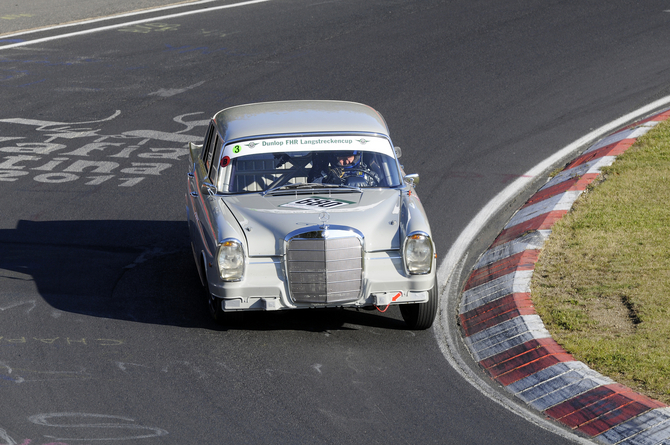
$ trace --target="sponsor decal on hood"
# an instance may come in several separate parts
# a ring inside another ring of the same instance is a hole
[[[348,205],[355,204],[355,202],[327,197],[312,196],[280,205],[280,207],[289,207],[303,209],[319,210],[331,209]]]

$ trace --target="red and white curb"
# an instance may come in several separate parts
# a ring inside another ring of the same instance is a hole
[[[650,445],[670,443],[670,407],[621,385],[589,368],[584,363],[577,361],[553,340],[534,308],[530,296],[530,280],[541,249],[555,222],[568,212],[577,198],[600,173],[601,168],[612,164],[617,156],[629,148],[636,140],[660,122],[670,118],[670,109],[619,131],[595,143],[542,187],[512,218],[474,267],[465,285],[460,304],[459,315],[467,346],[475,359],[491,377],[524,402],[546,415],[605,444],[639,444]]]

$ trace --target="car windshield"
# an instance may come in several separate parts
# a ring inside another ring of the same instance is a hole
[[[313,151],[269,152],[243,155],[232,158],[225,156],[221,158],[218,190],[229,193],[270,192],[287,188],[296,189],[308,189],[312,187],[377,188],[397,187],[401,184],[400,175],[395,158],[381,152],[360,150],[319,150]]]

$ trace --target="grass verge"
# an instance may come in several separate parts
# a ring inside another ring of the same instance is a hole
[[[532,298],[538,312],[554,339],[576,358],[603,374],[657,400],[670,404],[670,121],[664,121],[641,138],[610,167],[604,169],[601,178],[582,195],[567,215],[555,225],[536,266],[531,285]]]

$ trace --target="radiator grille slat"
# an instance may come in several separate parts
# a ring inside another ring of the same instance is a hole
[[[309,232],[288,240],[286,254],[289,289],[292,298],[295,302],[306,303],[337,303],[354,301],[358,299],[361,291],[363,266],[362,255],[362,246],[359,238],[351,234],[330,238],[322,232]]]

